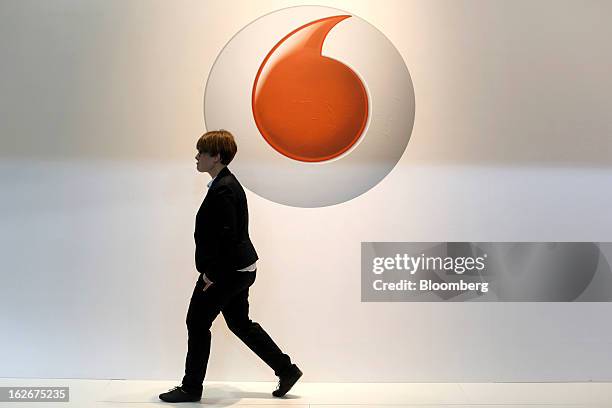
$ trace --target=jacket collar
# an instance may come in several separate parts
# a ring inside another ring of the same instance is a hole
[[[232,174],[226,165],[217,175],[212,181],[211,184],[209,188],[212,188],[219,180],[220,179],[224,177]]]

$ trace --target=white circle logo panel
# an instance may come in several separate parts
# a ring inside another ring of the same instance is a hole
[[[262,197],[277,203],[298,207],[321,207],[342,203],[363,194],[380,182],[392,169],[403,155],[412,131],[415,109],[414,91],[409,72],[400,54],[393,45],[379,30],[359,17],[338,9],[316,6],[300,6],[283,9],[260,17],[239,31],[225,46],[215,61],[207,81],[204,100],[204,115],[207,129],[226,129],[234,133],[238,146],[238,153],[231,165],[244,186]]]

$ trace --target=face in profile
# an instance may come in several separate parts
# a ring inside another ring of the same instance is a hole
[[[200,172],[209,172],[215,167],[216,163],[220,161],[220,155],[212,156],[207,153],[203,152],[198,152],[195,157],[197,164],[197,170]]]

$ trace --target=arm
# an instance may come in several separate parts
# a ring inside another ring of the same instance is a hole
[[[220,186],[217,191],[215,211],[218,217],[218,231],[220,242],[230,245],[238,240],[237,221],[237,207],[236,198],[231,189],[226,186]]]
[[[237,232],[236,199],[231,189],[226,186],[218,186],[214,191],[210,191],[209,194],[213,194],[210,198],[206,219],[210,221],[199,228],[201,239],[196,238],[196,267],[199,272],[204,273],[210,271],[207,275],[208,278],[214,278],[216,272],[222,263],[224,254],[223,248],[232,245],[237,239]],[[202,251],[200,256],[197,254],[199,250]]]

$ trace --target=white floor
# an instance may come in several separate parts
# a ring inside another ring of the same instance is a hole
[[[271,392],[277,383],[259,382],[205,382],[205,392],[200,403],[184,403],[177,406],[199,406],[203,404],[213,407],[252,407],[263,408],[270,407],[315,408],[391,407],[450,407],[454,408],[475,407],[498,407],[502,408],[527,407],[612,407],[612,383],[298,383],[287,396],[281,399],[272,397]],[[171,381],[84,380],[70,379],[34,379],[0,378],[0,386],[69,386],[70,403],[43,403],[21,402],[0,403],[0,407],[38,407],[53,406],[85,408],[90,407],[129,407],[170,406],[158,399],[158,394],[178,384]]]

